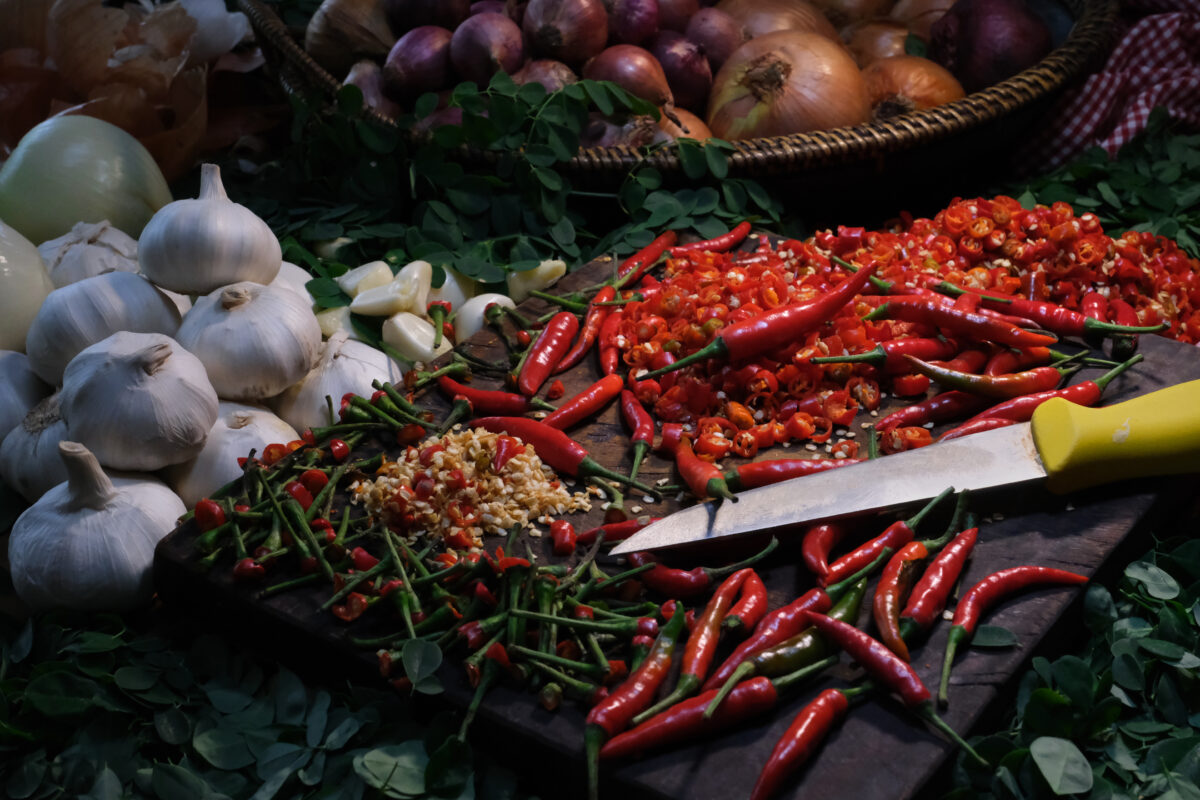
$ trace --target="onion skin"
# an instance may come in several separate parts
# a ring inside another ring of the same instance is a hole
[[[699,47],[675,31],[662,31],[652,41],[649,49],[661,65],[676,105],[688,109],[704,109],[712,85],[712,73],[708,62]]]
[[[485,12],[470,17],[455,29],[450,42],[450,57],[451,63],[460,76],[484,87],[498,70],[511,74],[521,67],[525,60],[524,45],[520,27],[505,15]]]
[[[725,139],[777,136],[861,124],[868,121],[871,110],[865,82],[857,65],[841,44],[812,32],[780,31],[751,39],[736,51],[716,76],[708,107],[707,122],[714,136]]]
[[[532,83],[539,83],[550,93],[557,91],[570,84],[576,83],[579,78],[571,68],[561,62],[548,59],[534,59],[527,62],[522,68],[512,75],[514,81],[519,84]]]
[[[508,16],[507,4],[502,0],[479,0],[470,4],[469,14],[473,15],[481,13],[499,13]]]
[[[812,32],[839,41],[837,30],[819,9],[804,0],[722,0],[715,7],[729,14],[742,25],[751,38],[783,30],[790,30]]]
[[[356,85],[362,93],[365,106],[376,111],[381,115],[393,119],[397,118],[402,114],[401,107],[387,95],[385,87],[386,80],[379,65],[372,60],[364,60],[354,63],[343,82],[343,85]]]
[[[593,111],[589,116],[589,121],[580,135],[580,147],[585,149],[621,146],[637,148],[647,146],[653,143],[660,131],[652,117],[646,116],[635,116],[623,121],[611,119]]]
[[[658,120],[658,125],[662,132],[670,139],[679,138],[688,138],[702,140],[712,137],[712,133],[702,119],[685,109],[677,108],[675,113],[680,124],[676,124],[665,115]]]
[[[535,56],[555,59],[575,68],[603,51],[608,38],[608,23],[607,14],[601,0],[530,0],[525,9],[522,28]]]
[[[964,89],[954,76],[942,66],[926,58],[910,55],[899,55],[875,61],[863,69],[864,75],[876,120],[886,119],[908,111],[926,109],[964,97]]]
[[[471,0],[384,0],[384,10],[389,25],[394,33],[399,36],[416,27],[427,25],[434,25],[453,30],[471,14]]]
[[[659,0],[606,0],[609,28],[612,40],[617,43],[641,45],[656,35],[659,30]]]
[[[686,28],[689,21],[700,9],[699,0],[658,0],[658,22],[660,30],[668,30],[683,32]]]
[[[842,40],[860,67],[864,68],[874,61],[887,57],[906,54],[906,41],[909,31],[905,23],[888,19],[872,19],[848,26],[841,31]]]
[[[968,92],[974,92],[999,82],[1037,63],[1051,51],[1051,38],[1049,30],[1041,18],[1029,10],[1022,0],[960,0],[932,26],[928,57],[951,70]]]
[[[616,83],[630,93],[657,106],[671,106],[674,101],[666,76],[656,58],[646,49],[632,45],[615,45],[604,50],[583,67],[583,78]]]
[[[716,8],[702,8],[688,22],[684,35],[698,46],[709,61],[711,70],[715,74],[733,52],[750,37],[742,26],[726,12]]]
[[[451,30],[433,25],[414,28],[399,38],[389,53],[383,67],[384,91],[398,102],[410,102],[426,92],[436,92],[448,86],[451,82],[453,73],[450,57]]]
[[[925,41],[929,42],[931,35],[931,27],[955,4],[955,0],[898,0],[889,15],[893,19],[898,20],[907,25],[910,31]]]
[[[817,6],[831,23],[839,29],[847,25],[860,22],[888,14],[895,4],[895,0],[813,0]]]

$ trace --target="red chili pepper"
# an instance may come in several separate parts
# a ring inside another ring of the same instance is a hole
[[[947,489],[927,503],[923,508],[907,519],[895,522],[888,526],[883,533],[835,561],[824,576],[819,576],[817,580],[819,585],[827,585],[840,582],[859,572],[868,566],[884,553],[893,553],[913,540],[916,528],[928,513],[932,511],[953,490]]]
[[[739,599],[727,613],[722,623],[724,628],[739,634],[752,630],[767,613],[769,601],[765,585],[756,572],[751,569],[741,587]]]
[[[262,462],[268,466],[273,464],[285,456],[289,452],[286,445],[282,443],[270,443],[265,446],[262,455]],[[338,440],[332,440],[330,443],[331,449],[333,446],[333,442]]]
[[[1009,595],[1030,587],[1062,585],[1075,585],[1087,582],[1088,578],[1073,572],[1042,566],[1026,565],[1001,570],[989,575],[974,585],[959,601],[956,607],[947,641],[938,697],[940,703],[947,702],[949,674],[958,647],[971,639],[981,616],[994,604]]]
[[[644,585],[661,594],[682,599],[687,599],[705,593],[714,580],[756,563],[774,551],[778,544],[777,540],[773,538],[764,549],[752,556],[734,564],[718,568],[698,567],[688,570],[667,567],[658,562],[658,558],[647,552],[635,552],[628,555],[629,563],[635,567],[653,563],[657,566],[639,576]]]
[[[743,568],[729,575],[715,591],[689,634],[681,664],[681,670],[674,689],[660,700],[634,717],[634,724],[639,723],[670,707],[696,692],[706,677],[716,653],[722,621],[733,604],[734,599],[752,570]]]
[[[978,527],[971,527],[961,532],[934,558],[913,588],[905,608],[900,612],[901,629],[905,639],[909,639],[919,631],[928,631],[945,608],[948,597],[975,545],[978,537]]]
[[[653,446],[654,434],[654,423],[653,419],[634,393],[625,388],[620,395],[620,406],[622,417],[625,423],[631,430],[630,438],[634,445],[633,463],[630,473],[631,479],[635,479],[646,452]]]
[[[602,324],[598,336],[598,346],[599,360],[602,373],[607,375],[616,373],[620,367],[621,359],[621,347],[616,341],[625,315],[620,308],[607,315]]]
[[[361,547],[356,547],[351,551],[350,556],[355,568],[360,571],[366,571],[373,567],[379,563],[379,559],[363,548]]]
[[[813,755],[831,729],[842,719],[850,704],[844,691],[830,688],[824,690],[795,716],[788,729],[778,741],[763,768],[750,796],[750,800],[765,800],[773,795],[780,789],[787,778]]]
[[[668,367],[647,373],[644,378],[654,378],[661,374],[712,358],[725,358],[734,362],[746,360],[798,340],[805,334],[830,318],[856,295],[874,273],[874,266],[860,270],[823,295],[811,301],[778,307],[719,329],[712,340],[702,348],[680,359]]]
[[[564,354],[553,370],[553,374],[564,372],[579,363],[589,351],[597,339],[603,323],[611,311],[611,306],[601,305],[614,299],[616,290],[613,286],[608,285],[601,288],[591,300],[577,339],[570,349]]]
[[[1080,301],[1080,312],[1085,316],[1099,321],[1108,322],[1108,299],[1105,295],[1095,291],[1091,291],[1084,294]]]
[[[928,552],[923,542],[913,541],[898,550],[889,560],[885,566],[875,590],[872,609],[874,620],[882,642],[905,662],[910,660],[909,651],[901,633],[899,617],[905,597],[913,581],[917,564],[927,556]]]
[[[1088,380],[1062,388],[1021,396],[993,405],[966,421],[964,425],[988,418],[997,418],[1021,422],[1028,421],[1037,407],[1048,399],[1059,397],[1082,406],[1093,406],[1099,401],[1105,388],[1112,379],[1133,365],[1141,361],[1143,357],[1139,354],[1094,380]]]
[[[688,439],[681,439],[674,452],[676,466],[683,480],[695,497],[701,500],[710,497],[716,497],[737,500],[726,484],[722,471],[711,462],[704,461],[697,457]]]
[[[963,372],[975,373],[983,369],[988,361],[988,353],[978,348],[970,348],[960,352],[950,359],[940,361],[934,360],[933,362],[945,367]]]
[[[807,620],[822,634],[841,648],[873,677],[887,688],[897,694],[908,707],[916,708],[929,703],[932,696],[912,667],[898,657],[881,642],[845,622],[839,621],[819,613],[807,612]]]
[[[329,482],[329,476],[325,471],[318,469],[308,469],[301,473],[297,480],[314,496],[320,493]]]
[[[772,459],[742,464],[725,472],[724,477],[730,490],[736,492],[768,485],[856,463],[863,459],[849,458],[840,459],[820,458],[793,458],[791,459]]]
[[[565,393],[565,386],[562,380],[556,378],[550,385],[547,391],[546,396],[548,400],[559,400]]]
[[[676,258],[686,254],[700,251],[723,252],[730,250],[742,242],[749,234],[751,230],[751,222],[743,221],[726,233],[714,238],[671,247],[669,253],[671,257]]]
[[[620,394],[624,387],[624,381],[621,376],[613,374],[604,376],[583,391],[561,404],[558,409],[541,420],[542,424],[559,429],[566,429],[597,413]]]
[[[433,301],[427,304],[426,315],[430,320],[435,330],[435,335],[433,345],[435,349],[440,346],[444,333],[445,321],[446,317],[452,310],[452,304],[446,301]]]
[[[362,615],[369,606],[368,599],[366,596],[358,592],[352,592],[347,595],[343,604],[339,604],[332,606],[331,610],[336,617],[345,622],[352,622]]]
[[[848,529],[844,524],[837,522],[828,522],[810,526],[806,529],[802,542],[802,559],[809,571],[819,578],[823,578],[829,574],[828,558],[831,551],[844,537]]]
[[[924,375],[912,373],[894,376],[891,382],[892,393],[899,397],[914,397],[923,395],[930,389],[930,379]]]
[[[628,519],[623,521],[608,523],[586,531],[579,533],[576,542],[578,546],[589,546],[595,542],[598,535],[603,531],[605,544],[613,543],[625,540],[652,522],[657,521],[659,517],[643,516]]]
[[[302,508],[306,510],[311,506],[313,499],[312,495],[304,485],[298,481],[290,481],[284,485],[285,492],[298,502]]]
[[[482,389],[463,384],[448,376],[438,376],[438,386],[448,398],[462,396],[468,399],[476,413],[515,416],[525,413],[540,403],[536,398],[531,398],[521,394],[495,390]]]
[[[948,430],[938,437],[937,442],[953,440],[965,436],[1017,424],[1017,420],[1000,417],[990,417],[971,420],[963,423]]]
[[[959,350],[954,340],[941,338],[914,338],[891,339],[880,343],[872,350],[851,355],[815,357],[809,360],[814,364],[833,363],[864,363],[881,370],[885,374],[900,374],[909,372],[911,368],[905,357],[913,356],[927,361],[950,358]]]
[[[993,399],[1005,399],[1053,389],[1058,385],[1067,369],[1052,366],[1038,367],[1020,372],[997,375],[978,375],[971,373],[959,372],[934,365],[911,356],[905,356],[913,369],[946,387],[976,394]]]
[[[1015,347],[1028,347],[1052,345],[1058,340],[1055,336],[1027,331],[1016,325],[976,311],[969,311],[946,305],[920,295],[907,295],[899,297],[893,297],[862,319],[873,320],[886,318],[935,326],[954,335],[960,335],[977,340],[990,341]]]
[[[567,520],[554,520],[550,526],[554,554],[558,556],[568,556],[574,553],[576,547],[577,537],[574,526]]]
[[[522,366],[517,382],[518,392],[528,396],[536,394],[570,346],[580,327],[578,318],[571,312],[563,311],[554,315],[546,325],[533,345]]]
[[[265,576],[266,571],[265,567],[254,559],[249,557],[239,560],[234,566],[232,572],[232,577],[235,582],[253,582],[259,580]]]
[[[625,260],[618,269],[618,275],[621,279],[620,286],[627,286],[637,282],[652,267],[656,264],[664,252],[676,242],[677,238],[676,231],[668,230],[657,237],[647,246]]]
[[[350,454],[350,447],[343,440],[335,438],[328,442],[331,456],[337,461],[344,461]]]
[[[512,458],[525,452],[524,444],[517,439],[507,435],[502,434],[497,437],[491,467],[492,473],[499,473]]]
[[[208,498],[204,498],[197,502],[193,510],[196,523],[201,532],[211,530],[225,523],[226,517],[224,510],[220,504]]]
[[[999,305],[985,299],[984,306],[1020,316],[1032,320],[1042,328],[1061,336],[1082,337],[1086,335],[1131,334],[1154,333],[1160,331],[1167,327],[1166,323],[1153,326],[1127,326],[1106,322],[1087,316],[1080,312],[1054,303],[1013,297],[1008,304]]]

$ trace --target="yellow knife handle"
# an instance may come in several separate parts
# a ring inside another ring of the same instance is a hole
[[[1091,409],[1059,398],[1048,400],[1036,409],[1031,420],[1033,440],[1047,472],[1047,487],[1054,492],[1063,493],[1130,478],[1194,472],[1200,472],[1200,379],[1156,391],[1112,406]]]

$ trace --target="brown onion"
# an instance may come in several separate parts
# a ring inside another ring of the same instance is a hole
[[[708,62],[699,47],[675,31],[662,31],[650,42],[649,49],[661,66],[677,106],[692,109],[704,109],[712,84],[712,72]]]
[[[928,42],[932,25],[946,13],[956,0],[898,0],[889,16],[906,24],[911,32]]]
[[[583,78],[601,81],[610,81],[620,86],[628,92],[657,106],[673,105],[673,96],[661,65],[649,51],[637,46],[621,44],[607,48],[583,66]]]
[[[528,62],[512,76],[515,82],[519,84],[532,83],[540,83],[548,92],[553,92],[578,81],[578,77],[572,69],[561,62],[547,59],[533,59]]]
[[[699,0],[658,0],[659,11],[658,16],[660,29],[680,32],[684,31],[689,21],[700,9]]]
[[[703,8],[692,17],[685,30],[685,36],[699,47],[706,57],[714,74],[737,48],[749,38],[744,28],[729,14],[716,8]]]
[[[910,31],[905,24],[896,20],[886,19],[872,19],[851,25],[841,31],[842,39],[860,67],[864,67],[876,60],[906,53],[906,41]]]
[[[418,26],[433,25],[453,30],[470,15],[470,0],[383,0],[386,17],[393,32],[398,36]]]
[[[410,102],[423,93],[442,89],[450,85],[452,73],[450,54],[451,31],[437,26],[420,26],[404,34],[391,49],[383,66],[384,91],[391,97],[401,102]]]
[[[960,83],[948,70],[927,58],[911,55],[897,55],[875,61],[866,67],[863,72],[874,113],[874,118],[878,120],[885,119],[914,110],[926,109],[964,97],[965,93]]]
[[[522,28],[534,55],[558,60],[572,66],[580,65],[603,50],[608,38],[607,14],[601,0],[530,0],[525,9]]]
[[[869,119],[870,105],[865,82],[857,65],[841,44],[813,32],[779,31],[751,39],[734,53],[716,76],[708,105],[707,122],[714,135],[720,138],[733,139],[783,135],[864,123]]]
[[[520,68],[525,59],[521,29],[509,17],[499,14],[486,12],[471,16],[455,29],[450,42],[450,59],[455,69],[463,79],[472,81],[481,86],[486,85],[498,70],[511,74]]]
[[[665,115],[661,116],[658,122],[659,127],[667,137],[674,139],[683,137],[702,140],[712,137],[712,133],[702,119],[685,109],[679,108],[673,110],[678,120],[678,124],[672,121]]]
[[[655,35],[659,29],[659,0],[605,0],[611,37],[614,43],[621,43],[641,45]]]
[[[895,0],[814,0],[814,3],[830,21],[837,28],[887,14],[895,4]]]
[[[722,0],[715,7],[729,14],[742,25],[751,38],[782,30],[804,31],[817,33],[833,40],[838,40],[837,31],[819,9],[804,0]]]

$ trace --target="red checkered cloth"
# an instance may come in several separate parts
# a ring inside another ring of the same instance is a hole
[[[1067,89],[1051,114],[1040,122],[1034,137],[1018,152],[1016,162],[1024,172],[1044,174],[1098,144],[1112,154],[1145,128],[1151,109],[1161,106],[1190,129],[1200,130],[1200,0],[1139,0],[1125,3],[1124,11],[1145,14],[1125,30],[1103,69]]]

